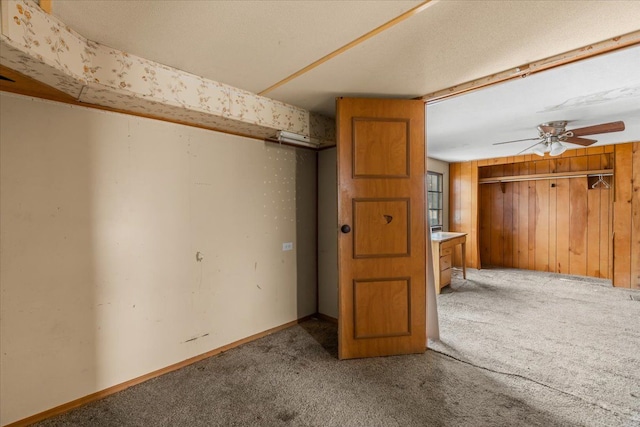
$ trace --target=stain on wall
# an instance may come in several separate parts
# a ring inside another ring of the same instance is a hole
[[[9,423],[181,361],[315,312],[315,245],[296,241],[298,213],[315,210],[315,153],[298,154],[295,148],[264,145],[261,141],[162,122],[2,93],[0,105],[2,118],[0,141],[1,201],[1,364],[2,424]],[[304,218],[304,228],[315,231],[315,216]],[[294,251],[282,252],[282,242],[294,242]]]

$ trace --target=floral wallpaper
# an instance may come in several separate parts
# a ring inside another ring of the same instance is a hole
[[[303,109],[261,96],[154,62],[87,40],[28,0],[1,0],[2,25],[0,63],[76,97],[80,101],[218,129],[262,138],[272,136],[280,129],[309,136],[325,144],[332,144],[336,139],[333,119],[309,113]]]
[[[310,113],[310,137],[313,139],[319,139],[321,146],[330,145],[335,145],[336,141],[336,135],[335,120],[326,116],[315,113]]]
[[[71,95],[77,96],[83,87],[83,83],[56,68],[49,65],[24,53],[20,50],[7,43],[5,39],[0,36],[0,63],[5,66],[44,83]]]

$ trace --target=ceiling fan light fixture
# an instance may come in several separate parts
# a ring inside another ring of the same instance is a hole
[[[560,155],[566,151],[567,147],[560,142],[556,141],[551,144],[550,153],[551,156],[556,156]]]
[[[545,153],[549,151],[549,149],[547,145],[544,143],[542,142],[538,144],[532,149],[533,153],[539,156],[544,157]]]
[[[562,154],[567,150],[566,143],[576,144],[585,147],[595,144],[598,140],[594,139],[583,138],[583,136],[604,133],[619,132],[625,130],[625,124],[621,121],[606,123],[566,131],[567,120],[543,123],[537,126],[538,134],[538,138],[529,138],[506,141],[494,143],[493,145],[497,145],[536,140],[538,142],[526,148],[518,153],[532,152],[539,156],[544,157],[545,153],[550,153],[551,156],[557,156]]]

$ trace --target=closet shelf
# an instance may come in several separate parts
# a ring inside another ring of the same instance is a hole
[[[519,175],[496,177],[482,178],[478,179],[478,184],[504,183],[509,182],[529,181],[534,180],[542,180],[557,179],[572,178],[598,176],[613,176],[613,169],[602,169],[598,170],[591,170],[568,172],[546,173],[539,174]]]

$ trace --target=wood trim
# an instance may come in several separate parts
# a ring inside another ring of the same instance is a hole
[[[630,288],[640,290],[640,178],[640,142],[634,142],[632,145],[632,186],[631,215],[631,258],[631,269]]]
[[[160,117],[149,114],[140,113],[82,102],[78,101],[75,97],[38,81],[17,71],[0,64],[0,75],[10,79],[13,81],[0,80],[0,92],[6,92],[73,105],[82,107],[95,109],[161,121],[188,126],[221,133],[254,139],[260,141],[267,141],[268,139],[251,135],[221,129],[197,124],[185,121]],[[291,146],[297,148],[307,149],[319,152],[319,148],[301,146],[284,142],[282,143],[278,142],[278,144]]]
[[[484,87],[519,78],[525,78],[533,74],[560,66],[592,57],[619,49],[640,44],[640,30],[576,49],[557,55],[536,61],[470,81],[445,89],[426,94],[418,98],[423,100],[428,103],[442,100],[468,92],[477,90]]]
[[[0,75],[11,80],[0,80],[0,91],[4,91],[21,95],[30,96],[55,101],[72,104],[80,104],[74,97],[53,87],[49,86],[10,68],[0,64]]]
[[[262,96],[295,79],[339,55],[392,27],[425,10],[432,4],[432,0],[426,0],[417,6],[409,10],[376,28],[368,32],[354,40],[294,73],[260,92],[257,94]]]
[[[92,104],[77,102],[75,105],[107,111],[150,119],[183,125],[217,132],[232,135],[253,139],[260,141],[264,141],[263,138],[238,132],[234,132],[213,127],[206,126],[175,119],[170,119],[147,114],[138,113],[125,110],[106,107]]]
[[[193,127],[201,129],[254,139],[260,141],[264,141],[265,139],[257,136],[215,128],[179,120],[162,117],[114,108],[78,101],[74,97],[40,82],[2,65],[0,65],[0,74],[18,82],[14,77],[18,76],[22,83],[26,81],[29,83],[25,86],[13,87],[4,80],[0,81],[0,92],[4,92],[13,93],[17,95],[28,96],[41,99],[88,108],[139,117],[187,126]],[[304,148],[297,145],[296,148]],[[281,145],[288,145],[284,143]]]
[[[478,240],[479,226],[479,187],[478,183],[479,175],[479,170],[477,162],[473,161],[471,163],[471,180],[470,184],[471,188],[471,224],[470,233],[468,236],[468,245],[466,245],[467,251],[470,256],[467,256],[467,265],[478,269],[482,268],[480,260],[480,249]]]
[[[315,312],[319,314],[319,299],[320,295],[319,286],[319,273],[320,269],[319,262],[319,217],[320,219],[319,210],[319,168],[320,164],[319,159],[319,153],[316,152],[315,157],[315,210],[315,252],[314,250],[315,261]]]
[[[293,143],[295,142],[280,141],[276,139],[272,138],[265,138],[263,139],[265,143],[269,143],[276,146],[280,145],[281,146],[287,146],[302,149],[308,150],[316,152],[320,149],[319,148]],[[256,139],[260,139],[262,138],[252,137]]]
[[[317,315],[309,315],[250,336],[202,354],[171,365],[105,389],[74,400],[15,422],[6,425],[5,427],[23,427],[66,412],[79,407],[98,400],[149,380],[179,369],[237,347],[298,324],[311,319]]]
[[[39,5],[41,9],[45,12],[49,14],[51,14],[52,10],[52,0],[39,0]]]
[[[568,172],[544,173],[537,174],[519,175],[505,176],[497,177],[481,178],[477,181],[480,184],[501,183],[548,179],[569,178],[584,177],[594,175],[613,175],[613,169],[602,169],[598,170],[591,170]]]

